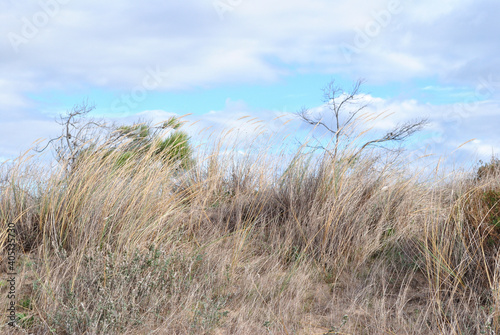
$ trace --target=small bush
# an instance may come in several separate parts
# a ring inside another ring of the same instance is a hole
[[[490,162],[479,161],[479,166],[475,171],[473,180],[468,185],[469,190],[467,191],[465,199],[464,211],[466,222],[481,236],[488,242],[489,247],[491,247],[493,239],[496,241],[500,238],[500,185],[497,183],[500,170],[500,159],[492,157]]]
[[[500,235],[500,190],[494,189],[474,189],[469,194],[465,201],[464,212],[467,224],[471,226],[479,235],[488,238],[493,236],[496,240]]]
[[[479,181],[483,180],[489,177],[497,177],[500,173],[500,159],[495,157],[492,157],[490,162],[483,162],[481,159],[479,162],[479,166],[476,171],[475,176],[475,180]]]

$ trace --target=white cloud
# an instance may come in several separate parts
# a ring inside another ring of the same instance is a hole
[[[360,52],[351,64],[346,62],[339,48],[342,43],[353,43],[357,30],[380,19],[377,13],[387,12],[390,1],[357,1],[345,2],[325,0],[306,1],[302,0],[265,2],[261,0],[246,1],[225,14],[225,20],[220,20],[210,1],[189,1],[174,3],[152,1],[146,4],[129,1],[90,2],[70,1],[61,7],[45,25],[41,25],[34,37],[19,46],[19,53],[15,52],[5,37],[2,42],[2,72],[7,80],[23,77],[39,84],[29,89],[68,87],[88,84],[110,88],[132,87],[141,81],[147,66],[158,66],[172,72],[171,81],[163,83],[162,88],[187,87],[228,82],[255,81],[273,81],[283,74],[282,70],[268,62],[269,57],[287,64],[293,64],[307,70],[320,68],[350,73],[377,80],[391,80],[438,73],[447,78],[466,76],[470,66],[493,69],[498,67],[494,56],[498,51],[491,43],[494,39],[483,37],[499,29],[494,15],[487,15],[483,11],[495,12],[495,5],[487,1],[447,1],[437,4],[400,1],[401,12],[391,15],[390,19]],[[1,13],[1,31],[22,35],[25,17],[33,24],[35,14],[43,11],[41,6],[12,5]],[[475,15],[483,15],[488,29],[471,21]]]
[[[0,136],[0,148],[2,156],[11,159],[16,157],[30,148],[34,147],[35,140],[44,139],[48,139],[59,134],[60,132],[60,128],[56,123],[51,120],[24,119],[22,120],[10,121],[0,123],[0,132],[3,136]]]
[[[144,3],[132,1],[82,1],[43,0],[39,2],[1,2],[0,7],[0,27],[3,37],[0,41],[0,114],[1,120],[0,155],[13,154],[37,136],[54,131],[52,120],[38,112],[40,105],[32,100],[30,96],[58,90],[71,95],[87,87],[130,92],[134,87],[141,84],[151,67],[170,74],[154,90],[185,89],[239,83],[266,83],[294,73],[342,74],[349,78],[365,77],[370,83],[405,82],[418,79],[433,78],[450,87],[480,87],[485,80],[489,82],[487,93],[472,98],[463,92],[455,92],[470,102],[466,105],[440,106],[425,105],[409,99],[402,101],[381,100],[371,96],[379,112],[386,109],[396,112],[393,116],[375,124],[376,129],[383,130],[405,119],[427,115],[434,121],[436,131],[448,134],[442,146],[450,146],[478,135],[484,138],[481,145],[496,143],[494,124],[498,124],[499,107],[495,102],[500,96],[499,59],[500,45],[496,41],[500,23],[496,14],[500,9],[500,3],[489,0],[398,1],[400,9],[384,19],[392,0],[365,1],[315,0],[244,0],[221,19],[213,6],[213,0],[192,0],[177,2],[154,0]],[[235,125],[235,121],[223,121],[228,115],[236,117],[249,112],[268,118],[269,111],[259,112],[242,104],[234,106],[230,100],[224,111],[203,115],[207,123]],[[339,47],[343,44],[353,44],[362,33],[369,35],[365,45],[352,55],[349,63]],[[460,124],[455,115],[451,122],[439,117],[459,110]],[[164,115],[159,111],[151,111],[143,115],[159,118]],[[21,44],[11,43],[13,34],[22,38]],[[51,10],[42,5],[51,3]],[[49,18],[43,22],[43,14]]]

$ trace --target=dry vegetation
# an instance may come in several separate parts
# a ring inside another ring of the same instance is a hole
[[[8,221],[16,224],[18,242],[17,311],[19,327],[8,328],[6,313],[2,314],[0,333],[75,334],[493,334],[500,332],[500,268],[498,251],[500,232],[500,184],[497,161],[493,161],[469,176],[456,174],[445,180],[436,172],[434,178],[425,180],[415,173],[409,176],[403,155],[387,164],[374,152],[366,151],[353,162],[350,149],[342,149],[334,161],[329,154],[312,156],[299,148],[291,157],[287,154],[269,154],[257,147],[242,160],[223,139],[204,148],[190,171],[181,173],[170,165],[158,163],[153,154],[142,156],[140,160],[117,166],[115,155],[94,153],[84,156],[70,174],[45,168],[33,157],[23,156],[10,166],[4,165],[0,178],[0,239],[5,243]],[[5,311],[8,305],[5,249],[2,255],[0,307]]]

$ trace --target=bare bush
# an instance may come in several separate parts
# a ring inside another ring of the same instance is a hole
[[[337,155],[342,138],[345,137],[345,141],[349,143],[350,137],[349,130],[359,120],[360,114],[368,105],[365,101],[365,97],[361,92],[361,87],[364,81],[358,79],[350,90],[346,90],[341,87],[336,85],[335,81],[331,81],[324,89],[324,103],[328,106],[330,113],[325,115],[319,115],[313,116],[306,107],[296,113],[299,119],[312,126],[321,128],[331,134],[334,139],[333,153],[329,150],[318,141],[318,145],[314,147],[325,150],[335,159]],[[419,131],[429,123],[426,119],[418,119],[405,122],[397,126],[380,137],[368,141],[362,144],[353,157],[357,157],[364,149],[370,146],[384,146],[385,144],[403,142],[415,133]]]

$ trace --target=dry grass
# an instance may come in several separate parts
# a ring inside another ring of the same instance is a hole
[[[20,157],[12,167],[3,166],[0,201],[1,239],[5,245],[8,221],[16,223],[18,243],[17,309],[19,328],[7,327],[5,312],[0,332],[47,334],[376,334],[497,334],[500,328],[499,204],[500,181],[495,174],[482,173],[481,178],[454,177],[446,182],[422,181],[417,174],[407,178],[403,157],[385,164],[371,152],[352,162],[347,148],[334,161],[328,156],[310,156],[299,148],[291,157],[283,153],[270,155],[256,146],[244,159],[238,157],[234,146],[225,144],[223,138],[197,156],[197,166],[187,173],[177,173],[172,166],[156,163],[152,154],[138,162],[117,166],[115,155],[85,155],[71,175],[62,175],[55,169],[46,171],[33,157]],[[3,251],[0,307],[7,309],[5,251]]]

